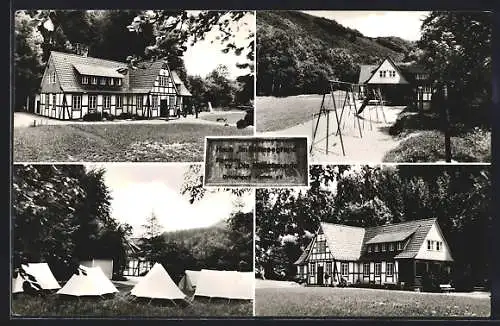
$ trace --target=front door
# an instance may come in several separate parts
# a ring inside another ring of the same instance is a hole
[[[317,279],[318,285],[323,285],[324,283],[324,273],[323,266],[318,266],[317,273]]]
[[[169,109],[167,104],[167,100],[165,99],[161,99],[160,102],[160,116],[163,117],[169,117]]]

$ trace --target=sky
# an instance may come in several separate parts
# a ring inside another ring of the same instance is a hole
[[[369,37],[392,36],[397,36],[410,41],[415,41],[420,39],[420,32],[421,20],[430,13],[427,11],[302,11],[309,14],[334,20],[346,27],[356,29],[364,35]]]
[[[140,236],[144,230],[142,226],[153,210],[160,223],[164,227],[163,231],[170,231],[211,226],[229,217],[234,208],[233,205],[235,196],[227,192],[222,191],[213,193],[206,193],[203,199],[193,204],[189,203],[187,197],[181,196],[180,191],[184,178],[184,174],[188,168],[188,164],[174,164],[136,163],[130,164],[113,163],[109,164],[88,164],[88,168],[104,167],[106,171],[104,178],[113,198],[111,202],[111,215],[120,222],[130,224],[133,228],[133,236]],[[242,201],[245,205],[242,211],[247,212],[252,210],[254,206],[253,192],[244,196]]]
[[[204,77],[216,68],[220,64],[227,65],[231,79],[235,79],[238,76],[248,74],[248,69],[240,69],[236,67],[236,63],[246,62],[245,52],[238,56],[231,52],[224,54],[221,50],[225,47],[216,38],[221,33],[217,30],[213,30],[207,34],[205,40],[199,41],[192,46],[189,46],[183,57],[188,75],[199,75]],[[234,39],[237,46],[245,46],[252,40],[247,40],[250,31],[255,33],[255,14],[249,13],[237,22],[230,24],[234,31]],[[191,14],[197,15],[198,11],[187,11]]]

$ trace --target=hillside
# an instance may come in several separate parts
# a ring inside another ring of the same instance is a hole
[[[415,44],[397,37],[382,37],[374,38],[366,37],[356,30],[345,27],[335,21],[310,15],[296,11],[263,11],[257,13],[257,89],[258,95],[289,95],[320,92],[329,78],[339,78],[346,81],[357,81],[360,64],[375,64],[389,55],[394,61],[401,61],[415,48]]]

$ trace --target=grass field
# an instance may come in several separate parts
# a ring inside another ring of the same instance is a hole
[[[62,125],[47,125],[36,127],[30,127],[14,128],[14,134],[13,149],[14,161],[84,161],[88,162],[131,161],[159,161],[166,162],[203,161],[204,140],[205,136],[246,135],[252,135],[252,128],[240,129],[230,126],[210,124],[172,123],[160,124],[84,124]]]
[[[161,304],[153,303],[148,304],[148,300],[137,301],[132,302],[126,295],[133,286],[127,286],[121,285],[116,287],[121,291],[112,298],[107,299],[83,298],[79,300],[73,298],[69,299],[61,297],[56,294],[50,294],[44,297],[38,297],[24,294],[20,294],[12,300],[12,314],[16,316],[33,317],[43,316],[44,317],[73,317],[77,316],[88,317],[161,317],[165,318],[186,317],[201,317],[252,316],[253,310],[253,303],[248,301],[244,302],[221,300],[208,300],[204,298],[196,298],[191,305],[174,304],[170,302],[166,302]]]
[[[490,298],[485,298],[460,296],[452,294],[440,294],[422,293],[388,290],[349,288],[289,287],[291,288],[257,288],[255,296],[256,304],[256,315],[261,316],[321,316],[344,317],[432,317],[490,317]]]
[[[276,131],[292,127],[312,119],[312,114],[318,113],[321,105],[322,95],[301,95],[303,96],[275,97],[256,97],[256,132],[261,132]]]
[[[200,118],[204,120],[210,121],[217,122],[217,119],[225,119],[228,120],[223,123],[227,123],[232,126],[235,126],[237,122],[245,117],[246,112],[243,111],[239,112],[232,111],[228,112],[216,112],[208,114],[204,114],[200,115]],[[218,121],[221,122],[223,121]]]

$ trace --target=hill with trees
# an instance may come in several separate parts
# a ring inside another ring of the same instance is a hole
[[[353,29],[345,27],[333,20],[314,16],[296,11],[263,11],[257,13],[258,18],[257,31],[257,95],[268,95],[283,96],[300,94],[317,93],[327,86],[328,79],[337,78],[346,81],[357,81],[360,64],[376,64],[389,55],[395,61],[409,60],[417,45],[397,37],[386,37],[370,38]]]

